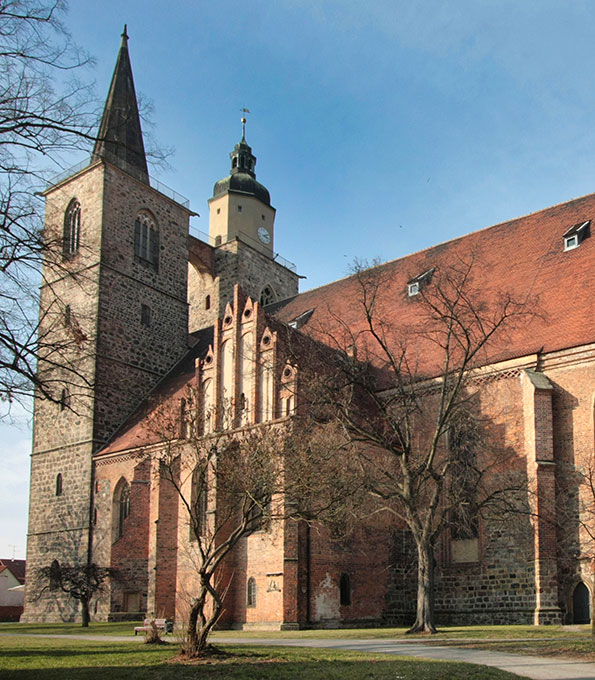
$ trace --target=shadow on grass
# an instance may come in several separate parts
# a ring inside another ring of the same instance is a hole
[[[138,649],[126,652],[120,648],[116,653],[108,648],[89,650],[50,650],[29,652],[28,665],[35,668],[19,669],[19,657],[28,655],[17,650],[9,652],[14,661],[6,657],[2,661],[13,668],[0,671],[0,680],[99,680],[104,680],[108,677],[117,680],[188,680],[197,678],[235,680],[345,680],[468,680],[506,680],[518,677],[500,670],[460,663],[391,658],[348,652],[279,648],[271,650],[261,648],[243,649],[224,648],[222,657],[210,657],[204,660],[185,662],[176,657],[177,650],[172,646],[165,654],[163,648],[152,650],[147,654],[138,655]],[[74,659],[78,652],[80,660]],[[107,658],[112,653],[112,662]]]
[[[94,635],[129,635],[134,638],[134,627],[142,625],[142,621],[116,622],[115,623],[95,622],[88,627],[82,627],[79,623],[37,624],[26,624],[7,622],[9,623],[0,622],[0,633],[7,633],[19,635],[52,634],[69,635],[73,634]]]
[[[238,663],[219,664],[206,662],[195,664],[184,664],[172,663],[138,667],[120,666],[85,668],[57,668],[38,670],[29,670],[0,672],[0,680],[39,680],[40,676],[45,680],[103,680],[108,675],[115,680],[186,680],[199,678],[237,680],[328,680],[420,680],[503,680],[519,677],[498,670],[455,663],[390,660],[384,661],[369,661],[305,660],[286,662],[262,657]]]
[[[86,655],[95,657],[105,655],[114,656],[115,649],[106,642],[104,646],[97,646],[84,648],[78,647],[69,648],[62,646],[54,648],[34,649],[1,649],[2,665],[7,665],[10,659],[35,658],[44,658],[49,665],[52,659],[80,657]],[[176,655],[179,645],[166,643],[159,645],[141,645],[128,648],[122,645],[117,647],[117,655],[124,657],[138,657],[139,652],[145,654],[158,653],[162,656],[165,649],[173,656]]]

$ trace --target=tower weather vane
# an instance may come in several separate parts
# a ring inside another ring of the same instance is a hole
[[[242,125],[242,136],[245,140],[245,133],[246,123],[247,121],[245,115],[243,115],[241,119]],[[241,110],[243,114],[248,114],[251,112],[248,108],[242,108]]]

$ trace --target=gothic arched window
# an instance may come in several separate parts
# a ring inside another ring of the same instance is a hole
[[[64,219],[63,240],[63,259],[69,259],[75,256],[79,249],[80,241],[81,207],[78,199],[72,199],[66,211]]]
[[[198,536],[204,534],[207,526],[207,487],[205,470],[201,466],[197,466],[193,472],[192,477],[191,502],[192,522],[190,528],[190,540],[197,540]]]
[[[121,478],[116,487],[113,499],[113,513],[112,517],[113,535],[113,542],[117,541],[123,534],[126,521],[130,513],[130,486],[124,478]]]
[[[57,559],[54,559],[50,566],[49,578],[50,582],[50,590],[54,591],[60,588],[61,578],[61,571],[60,564]]]
[[[120,496],[119,503],[119,532],[122,536],[125,521],[128,517],[130,513],[130,488],[127,483],[122,489]]]
[[[260,296],[260,305],[265,306],[274,303],[276,300],[276,296],[274,291],[272,287],[268,284],[263,287]]]
[[[142,261],[149,263],[157,270],[159,257],[159,230],[156,222],[152,215],[147,211],[144,210],[138,213],[135,223],[134,252],[135,256]]]
[[[255,607],[257,600],[257,594],[256,581],[254,577],[249,577],[247,585],[247,592],[246,603],[248,607]]]

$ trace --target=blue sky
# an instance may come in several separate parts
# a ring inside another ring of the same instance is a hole
[[[87,73],[102,98],[107,92],[124,22],[128,24],[129,46],[138,94],[153,104],[153,135],[159,145],[175,148],[170,170],[151,173],[188,198],[201,217],[193,219],[192,229],[208,231],[208,202],[214,182],[229,172],[229,153],[241,135],[240,108],[251,109],[246,137],[258,159],[256,177],[268,187],[276,212],[275,249],[305,276],[302,291],[346,275],[354,258],[387,260],[595,190],[595,54],[591,48],[595,6],[591,1],[527,0],[377,0],[252,0],[178,0],[167,3],[150,0],[76,0],[65,19],[72,36],[96,58],[96,66]],[[4,452],[0,457],[0,557],[25,557],[29,433],[25,425],[0,429]]]

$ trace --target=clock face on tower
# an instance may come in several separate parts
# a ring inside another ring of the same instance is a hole
[[[265,244],[269,244],[271,240],[271,236],[268,230],[264,227],[259,227],[258,232],[258,236],[261,242]]]

